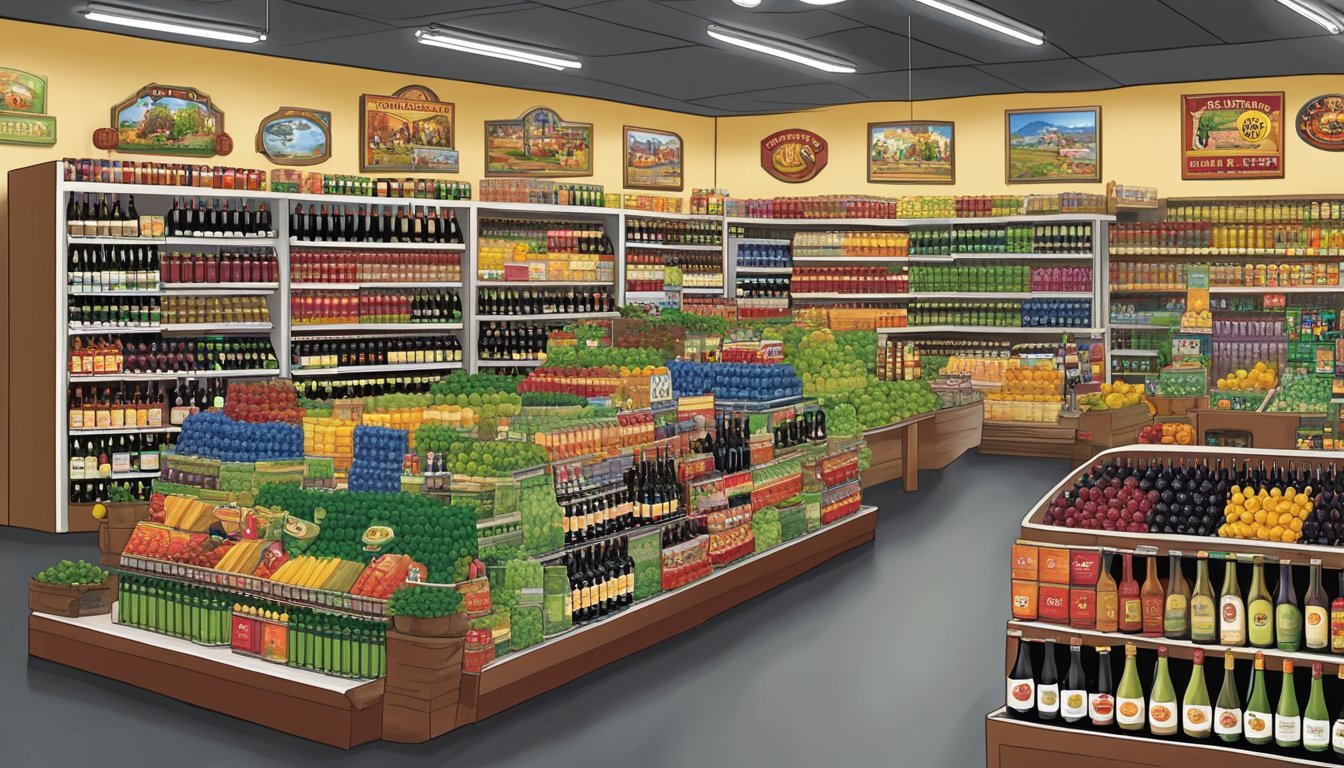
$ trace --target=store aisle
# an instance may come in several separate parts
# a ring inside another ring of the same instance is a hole
[[[57,537],[0,529],[0,678],[7,683],[0,704],[0,734],[9,764],[177,766],[186,758],[193,766],[290,764],[363,765],[577,766],[587,764],[665,768],[709,764],[725,766],[962,768],[983,764],[983,715],[1002,702],[1003,622],[1008,615],[1007,553],[1022,514],[1067,471],[1063,462],[970,455],[946,470],[921,474],[921,492],[907,496],[893,483],[866,493],[883,510],[876,542],[845,555],[697,629],[477,725],[417,747],[376,743],[345,753],[26,656],[26,579],[55,560],[95,555],[93,537]],[[79,738],[51,737],[50,723],[77,724]]]

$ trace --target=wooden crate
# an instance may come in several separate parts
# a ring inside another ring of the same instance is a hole
[[[1209,410],[1193,410],[1190,415],[1196,434],[1195,442],[1200,445],[1208,445],[1208,432],[1249,432],[1250,442],[1249,449],[1296,449],[1296,431],[1302,421],[1300,415],[1292,413],[1264,413],[1241,411]]]

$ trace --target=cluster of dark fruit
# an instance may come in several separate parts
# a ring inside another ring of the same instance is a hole
[[[1128,465],[1097,464],[1070,490],[1063,493],[1053,501],[1045,516],[1045,524],[1076,528],[1137,533],[1143,532],[1207,536],[1213,534],[1221,522],[1229,485],[1224,473],[1213,472],[1206,466],[1151,466],[1139,468]]]
[[[1302,527],[1302,543],[1332,546],[1344,546],[1344,491],[1337,487],[1333,489],[1328,485],[1315,496],[1313,507]]]

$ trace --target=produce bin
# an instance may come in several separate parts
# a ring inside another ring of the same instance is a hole
[[[47,584],[30,579],[29,588],[28,606],[31,611],[66,617],[76,617],[106,614],[110,612],[112,603],[110,586],[107,582],[97,585],[68,586]]]

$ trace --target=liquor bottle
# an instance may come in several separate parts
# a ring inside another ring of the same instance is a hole
[[[1190,601],[1189,613],[1190,619],[1190,638],[1197,643],[1213,644],[1218,640],[1217,600],[1212,588],[1209,574],[1207,554],[1201,551],[1197,557],[1197,575]]]
[[[1111,569],[1112,553],[1103,551],[1102,559],[1103,563],[1096,589],[1096,630],[1103,632],[1118,632],[1119,610],[1119,600],[1116,582],[1111,575]]]
[[[1190,637],[1190,590],[1182,572],[1182,554],[1172,550],[1169,554],[1169,565],[1170,569],[1163,616],[1163,636],[1172,639],[1184,639]]]
[[[1145,723],[1145,702],[1141,684],[1136,667],[1136,647],[1131,643],[1126,643],[1124,669],[1115,695],[1116,705],[1116,720],[1121,730],[1130,731],[1141,731]]]
[[[1060,694],[1060,715],[1065,722],[1078,723],[1088,716],[1088,696],[1086,688],[1086,679],[1081,660],[1081,639],[1073,636],[1070,640],[1070,662]]]
[[[1240,646],[1246,645],[1246,613],[1237,578],[1235,557],[1229,554],[1225,561],[1225,572],[1219,602],[1219,641],[1221,645]]]
[[[1279,650],[1292,652],[1300,649],[1302,640],[1302,616],[1292,579],[1291,561],[1281,560],[1274,621],[1276,646]]]
[[[1174,735],[1179,727],[1179,706],[1169,672],[1168,647],[1162,644],[1157,650],[1158,655],[1157,668],[1150,696],[1148,712],[1150,731],[1153,735],[1162,736]]]
[[[1214,729],[1220,739],[1226,742],[1235,742],[1241,739],[1243,728],[1243,717],[1234,674],[1235,668],[1235,659],[1232,651],[1224,651],[1224,676],[1214,712]]]
[[[1301,736],[1302,744],[1309,752],[1323,752],[1331,747],[1331,723],[1323,692],[1322,667],[1321,662],[1313,662],[1312,667],[1312,676],[1308,703],[1303,715]]]
[[[1261,648],[1268,648],[1274,646],[1274,606],[1273,599],[1268,590],[1264,573],[1264,556],[1257,555],[1252,558],[1253,566],[1251,586],[1247,598],[1247,629],[1250,645]]]
[[[1205,740],[1211,736],[1213,713],[1206,684],[1203,665],[1205,656],[1203,649],[1195,648],[1192,654],[1193,665],[1191,675],[1182,702],[1182,732],[1188,737]]]
[[[1147,558],[1146,576],[1140,594],[1142,617],[1142,635],[1150,637],[1161,637],[1163,633],[1163,618],[1165,597],[1162,584],[1158,576],[1157,563],[1157,556],[1153,555]]]
[[[1344,654],[1344,569],[1338,573],[1338,583],[1339,591],[1331,604],[1330,627],[1330,649],[1333,654]]]
[[[1036,682],[1028,642],[1020,636],[1020,632],[1012,631],[1009,636],[1016,635],[1018,642],[1018,649],[1016,661],[1006,681],[1006,702],[1007,712],[1012,716],[1019,719],[1028,719],[1032,717],[1036,701]],[[1344,713],[1340,716],[1344,720]],[[1344,734],[1344,727],[1340,730]]]
[[[1097,647],[1098,657],[1098,671],[1095,683],[1088,694],[1088,713],[1092,726],[1098,728],[1107,728],[1115,724],[1115,703],[1111,679],[1110,646]]]
[[[1121,632],[1133,634],[1138,633],[1143,630],[1143,612],[1139,585],[1133,575],[1133,555],[1127,552],[1122,554],[1122,579],[1118,586],[1118,594],[1120,606],[1119,615],[1119,628]]]
[[[1289,749],[1301,746],[1302,740],[1301,729],[1302,725],[1298,701],[1296,699],[1293,661],[1285,658],[1282,663],[1282,679],[1279,702],[1274,715],[1274,739],[1277,746],[1284,749]]]
[[[1344,705],[1342,705],[1340,713],[1334,721],[1331,730],[1331,746],[1332,750],[1335,754],[1337,760],[1344,760]],[[1344,687],[1344,665],[1340,665],[1337,670],[1337,675],[1338,687]]]
[[[1303,622],[1306,649],[1317,651],[1326,651],[1330,645],[1330,604],[1328,596],[1322,586],[1322,564],[1320,559],[1311,559],[1310,564],[1310,574],[1309,587],[1303,599],[1304,613]]]
[[[1264,656],[1262,652],[1257,651],[1254,658],[1254,670],[1243,719],[1243,728],[1246,740],[1254,745],[1264,745],[1273,740],[1273,716],[1269,708],[1264,667]]]

